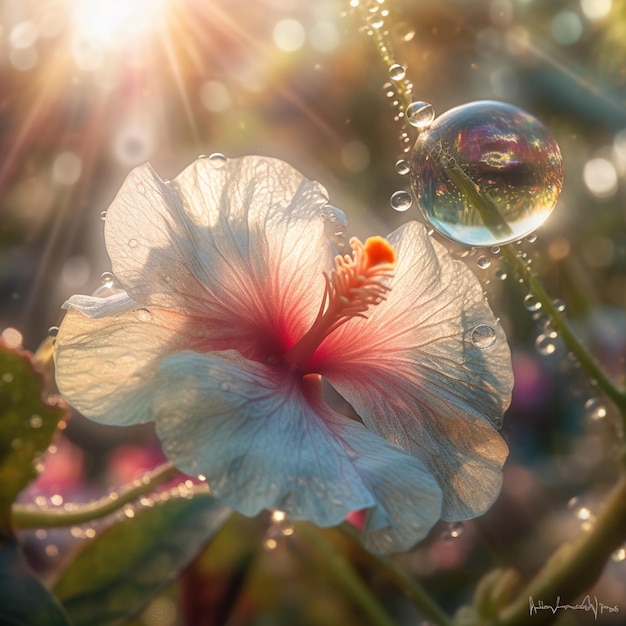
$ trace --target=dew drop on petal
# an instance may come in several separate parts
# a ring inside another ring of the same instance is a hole
[[[215,152],[208,156],[208,159],[212,166],[217,169],[221,169],[225,167],[227,163],[227,158],[224,154]]]
[[[534,312],[539,311],[542,307],[541,302],[532,294],[527,294],[524,298],[523,303],[525,308],[530,312]]]
[[[497,337],[495,329],[491,326],[486,324],[479,324],[471,331],[471,342],[477,349],[484,350],[491,348],[496,342]]]
[[[102,273],[100,278],[102,286],[109,288],[113,286],[114,278],[113,274],[109,272],[105,272],[103,273]]]
[[[136,239],[132,238],[128,240],[128,246],[132,248],[133,248],[137,247],[138,243]]]
[[[400,64],[392,64],[389,68],[389,75],[392,80],[398,81],[404,79],[406,75],[406,67]]]
[[[477,258],[476,263],[479,269],[484,269],[482,270],[488,269],[491,265],[491,261],[489,257],[485,255],[482,255]]]
[[[153,318],[152,314],[149,309],[143,308],[141,308],[136,310],[137,317],[139,321],[148,322],[152,320]]]
[[[107,211],[105,210],[100,212],[99,216],[102,221],[105,221],[107,216]]]
[[[393,209],[397,211],[402,212],[407,211],[411,207],[412,203],[412,197],[410,193],[404,190],[398,190],[393,193],[390,198],[390,204]]]
[[[504,103],[481,101],[457,107],[441,115],[418,137],[411,157],[411,182],[418,206],[431,225],[443,235],[459,243],[484,247],[509,243],[529,235],[544,222],[553,210],[562,186],[563,168],[559,147],[548,129],[535,118],[518,108]],[[483,200],[479,208],[475,205],[477,197]]]
[[[409,124],[414,127],[420,129],[424,129],[430,126],[435,117],[435,112],[433,106],[427,102],[417,101],[409,104],[406,110],[406,118]]]
[[[410,170],[410,166],[408,161],[405,159],[399,159],[395,164],[395,168],[398,174],[403,175],[404,175],[408,174]]]

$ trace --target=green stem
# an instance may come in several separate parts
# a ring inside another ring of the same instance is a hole
[[[529,618],[533,601],[536,607],[541,600],[546,605],[555,606],[558,598],[561,605],[572,604],[596,583],[613,552],[626,542],[626,476],[622,476],[619,481],[613,488],[590,530],[582,533],[574,540],[560,547],[531,582],[518,594],[517,599],[504,609],[493,623],[493,626],[524,626],[532,622],[533,626],[546,624],[562,616],[562,611],[539,610]]]
[[[439,626],[453,626],[453,621],[438,605],[430,596],[424,588],[406,572],[389,559],[375,556],[378,570],[383,572],[387,578],[405,593],[405,594],[423,614],[425,618]]]
[[[77,525],[101,518],[112,513],[133,502],[138,498],[153,491],[155,487],[170,480],[180,473],[171,463],[167,463],[147,474],[139,481],[134,483],[95,501],[81,505],[75,505],[69,510],[62,508],[42,508],[32,505],[14,504],[12,508],[12,521],[15,529],[30,529],[63,527]]]
[[[590,377],[597,382],[598,387],[613,401],[620,411],[626,427],[626,392],[617,388],[578,339],[561,313],[557,308],[539,280],[534,275],[524,261],[509,246],[502,249],[503,256],[514,266],[533,294],[542,305],[542,309],[549,317],[555,329],[560,335],[569,349]]]
[[[371,592],[343,555],[329,543],[321,530],[310,524],[300,524],[294,536],[303,538],[315,551],[323,556],[325,567],[328,567],[334,580],[369,619],[370,623],[374,626],[396,626],[377,599]]]

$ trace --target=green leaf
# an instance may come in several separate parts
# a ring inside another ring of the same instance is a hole
[[[69,624],[61,606],[35,575],[31,572],[17,547],[16,543],[11,541],[0,545],[0,622],[6,626],[68,626]]]
[[[62,402],[56,398],[49,400],[43,399],[44,378],[33,365],[29,353],[11,349],[0,343],[0,534],[10,535],[10,518],[11,506],[20,491],[36,478],[35,459],[46,450],[59,421],[64,417],[66,410]]]
[[[138,511],[133,518],[123,520],[106,529],[83,549],[61,575],[54,586],[54,591],[64,606],[75,626],[107,626],[124,621],[140,611],[150,599],[177,576],[221,527],[231,512],[208,494],[197,494],[191,499],[172,499]]]

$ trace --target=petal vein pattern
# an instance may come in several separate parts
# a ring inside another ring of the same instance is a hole
[[[276,508],[286,512],[291,519],[305,519],[324,526],[339,524],[352,511],[366,509],[365,545],[377,552],[408,549],[440,519],[441,491],[432,476],[421,462],[368,431],[363,425],[335,413],[323,403],[314,379],[298,386],[285,372],[244,358],[233,350],[205,356],[190,351],[173,355],[164,360],[158,370],[154,408],[157,431],[167,454],[178,467],[191,474],[203,474],[214,492],[221,500],[247,515],[254,515],[265,508]]]
[[[230,159],[224,168],[216,168],[209,159],[199,159],[171,182],[162,181],[148,164],[131,172],[106,214],[105,238],[114,274],[131,297],[142,305],[155,306],[206,319],[206,339],[211,335],[216,341],[215,349],[235,348],[250,357],[264,359],[277,350],[290,347],[304,332],[317,311],[324,288],[322,269],[332,266],[333,248],[325,234],[321,208],[327,201],[325,190],[317,183],[307,180],[281,160],[247,157],[240,159]],[[272,338],[274,345],[261,346],[258,337]]]
[[[513,382],[509,350],[504,333],[485,300],[480,283],[462,262],[454,259],[415,222],[401,227],[387,238],[396,250],[398,261],[389,296],[367,319],[353,319],[328,338],[318,349],[316,368],[354,408],[368,428],[422,459],[438,480],[444,495],[442,518],[453,520],[470,518],[483,513],[498,495],[501,484],[501,469],[509,450],[490,422],[501,416],[508,406]],[[480,350],[468,339],[477,324],[487,324],[494,329],[496,340],[490,350]]]

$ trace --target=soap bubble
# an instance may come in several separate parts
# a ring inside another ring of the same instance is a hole
[[[536,119],[517,107],[493,101],[480,101],[454,108],[435,120],[428,130],[423,131],[416,142],[411,161],[411,182],[417,203],[424,216],[440,234],[462,244],[484,247],[509,243],[529,235],[545,221],[555,206],[563,181],[563,167],[559,147],[550,132]]]

